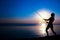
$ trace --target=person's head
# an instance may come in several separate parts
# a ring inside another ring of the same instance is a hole
[[[51,13],[51,17],[54,17],[56,15],[53,13]]]

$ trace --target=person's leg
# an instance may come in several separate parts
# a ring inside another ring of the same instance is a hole
[[[55,31],[53,29],[53,25],[51,28],[52,32],[56,35]]]
[[[47,36],[49,36],[48,31],[49,27],[47,26],[46,30]]]

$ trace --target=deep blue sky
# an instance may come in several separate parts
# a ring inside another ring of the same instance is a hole
[[[60,0],[0,0],[0,18],[23,18],[28,17],[34,13],[32,12],[34,12],[40,9],[45,8],[55,12],[57,16],[60,16]]]

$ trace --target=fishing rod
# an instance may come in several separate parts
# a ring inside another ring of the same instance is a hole
[[[41,17],[43,18],[41,19],[44,19],[40,14],[36,13]]]
[[[47,19],[44,19],[41,15],[37,13],[45,22]]]

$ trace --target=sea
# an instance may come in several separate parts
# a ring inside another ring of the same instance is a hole
[[[1,24],[0,22],[0,37],[7,38],[32,38],[39,37],[43,37],[47,36],[46,31],[43,29],[46,29],[46,27],[41,27],[41,25],[33,24],[16,24],[18,23],[12,24],[13,23],[7,24],[9,23],[5,24],[7,23]],[[56,24],[58,25],[53,25],[54,30],[58,36],[59,34],[60,36],[60,25]],[[49,36],[50,36],[54,35],[52,31],[51,30],[50,28],[48,31],[49,32]]]

